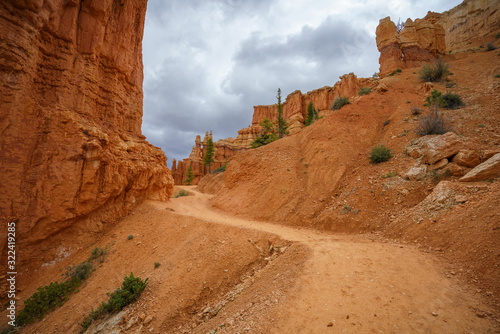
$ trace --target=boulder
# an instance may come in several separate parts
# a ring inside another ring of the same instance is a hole
[[[480,164],[480,158],[479,156],[475,151],[471,150],[460,150],[455,156],[452,161],[459,165],[472,168]]]
[[[426,177],[427,171],[427,167],[426,165],[422,165],[420,166],[412,167],[406,172],[405,177],[406,178],[410,180],[421,180]]]
[[[478,165],[467,173],[467,174],[460,179],[460,181],[468,182],[471,181],[480,181],[490,179],[494,179],[500,176],[500,152],[486,161]]]
[[[458,153],[462,146],[462,142],[456,134],[452,132],[441,135],[433,135],[425,136],[419,139],[411,146],[407,148],[407,153],[414,158],[422,157],[423,163],[433,164],[443,159],[451,157]]]

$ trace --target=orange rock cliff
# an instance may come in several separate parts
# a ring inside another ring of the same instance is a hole
[[[172,195],[173,183],[164,153],[147,142],[141,132],[143,91],[142,39],[147,1],[92,0],[3,1],[0,5],[0,81],[0,133],[0,215],[4,224],[12,220],[17,222],[16,235],[17,247],[22,250],[17,259],[19,265],[36,266],[54,259],[55,255],[67,252],[94,233],[100,232],[147,198],[166,200]],[[5,238],[1,236],[2,261],[6,258]],[[3,224],[1,235],[8,230]]]

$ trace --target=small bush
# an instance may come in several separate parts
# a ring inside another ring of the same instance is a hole
[[[458,94],[454,94],[450,92],[443,94],[436,90],[431,91],[431,95],[426,98],[426,106],[433,107],[431,106],[436,106],[448,109],[456,109],[464,105],[463,101],[461,99]]]
[[[180,190],[178,191],[180,192],[178,192],[172,197],[176,198],[184,196],[188,196],[189,194],[186,190],[182,189]]]
[[[133,239],[133,235],[131,234],[132,235],[128,235],[127,240],[129,240]]]
[[[439,108],[435,107],[428,116],[422,117],[417,128],[416,132],[423,136],[428,135],[439,134],[443,134],[451,130],[451,126],[448,122],[443,116],[438,113],[438,109]]]
[[[425,82],[432,82],[441,81],[445,76],[449,74],[448,66],[443,59],[440,59],[432,64],[426,64],[421,68],[420,73],[420,79]]]
[[[155,262],[154,265],[155,270],[157,268],[161,265],[159,262]]]
[[[100,263],[104,262],[106,253],[107,253],[108,249],[106,246],[106,248],[102,248],[96,247],[92,250],[91,256],[90,256],[89,260],[99,260]]]
[[[422,109],[418,107],[414,106],[413,105],[410,109],[411,114],[415,116],[420,115],[422,113]]]
[[[495,77],[496,78],[500,78],[500,74],[496,74]]]
[[[66,268],[67,272],[66,270],[65,276],[72,279],[74,278],[83,281],[85,280],[91,275],[93,266],[91,262],[90,261],[87,261],[83,262],[78,265],[74,265]]]
[[[399,68],[389,74],[387,75],[390,76],[395,76],[393,75],[398,74],[402,72],[403,71]]]
[[[348,98],[346,97],[338,97],[334,102],[331,108],[331,110],[338,110],[342,108],[344,106],[350,103]]]
[[[498,49],[498,47],[496,47],[493,43],[489,42],[491,43],[487,43],[487,51],[492,51]]]
[[[358,93],[359,96],[360,94],[360,96],[369,94],[371,92],[371,88],[367,87],[361,87]]]
[[[115,313],[121,310],[125,307],[138,299],[148,284],[148,278],[144,281],[139,277],[134,277],[132,272],[129,277],[125,276],[121,287],[112,293],[108,293],[109,298],[107,303],[102,303],[97,310],[92,310],[90,314],[84,318],[83,322],[80,324],[82,328],[81,333],[85,332],[95,320],[101,317],[107,313]]]
[[[386,148],[385,145],[381,144],[374,147],[373,147],[370,155],[370,159],[372,163],[379,163],[384,162],[389,160],[392,156],[390,149]]]
[[[495,34],[495,38],[500,38],[500,32],[499,32]]]

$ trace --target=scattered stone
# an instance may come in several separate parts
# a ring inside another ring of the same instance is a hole
[[[330,321],[327,325],[327,327],[333,327],[333,323],[331,322]]]
[[[427,167],[426,165],[422,165],[422,166],[413,167],[411,168],[407,171],[405,176],[410,180],[422,180],[426,175],[427,171]]]
[[[463,195],[456,195],[455,197],[455,201],[458,203],[463,203],[467,202],[467,197]]]
[[[485,313],[481,311],[477,311],[476,314],[477,317],[481,318],[485,318],[486,316],[486,314]]]
[[[438,313],[434,312],[432,312],[432,316],[437,317],[438,315]]]
[[[431,168],[433,170],[444,168],[449,162],[447,158],[440,160],[434,164]]]
[[[464,168],[452,162],[446,165],[446,168],[452,176],[462,176],[466,173],[465,172]]]
[[[486,161],[480,164],[474,168],[459,180],[463,182],[486,180],[489,179],[493,179],[500,176],[500,153],[498,153]]]

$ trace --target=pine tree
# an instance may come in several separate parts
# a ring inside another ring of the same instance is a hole
[[[191,166],[190,164],[187,170],[187,177],[185,181],[183,182],[186,183],[187,185],[191,185],[191,184],[194,178],[194,174]]]
[[[305,122],[305,126],[312,125],[310,124],[314,123],[317,118],[318,113],[315,109],[313,105],[312,101],[311,101],[308,106],[307,113],[307,117]]]
[[[259,136],[251,143],[251,148],[256,148],[261,146],[266,145],[278,139],[277,135],[276,135],[273,122],[266,118],[263,118],[265,119],[258,124],[261,126],[261,131]]]
[[[276,120],[277,126],[278,138],[282,138],[286,135],[288,134],[288,125],[286,121],[283,116],[283,112],[281,100],[281,90],[279,87],[278,91],[278,95],[276,96],[278,100],[277,109],[277,122]]]
[[[209,167],[209,173],[211,173],[211,165],[214,161],[214,144],[212,138],[208,138],[206,146],[205,154],[203,160],[203,162],[205,166],[208,165]]]

